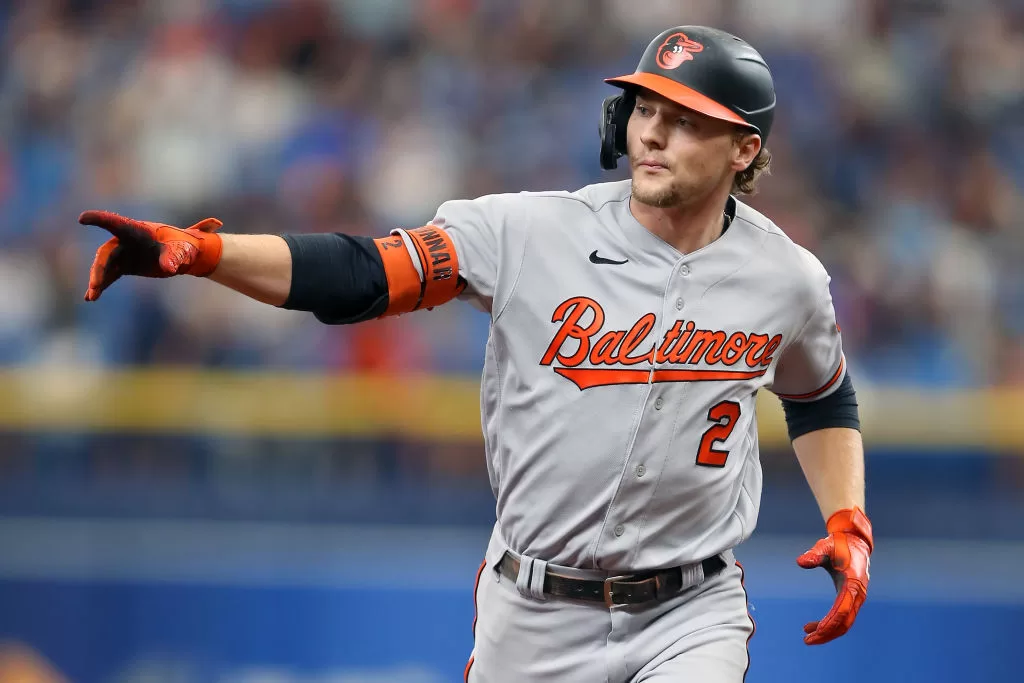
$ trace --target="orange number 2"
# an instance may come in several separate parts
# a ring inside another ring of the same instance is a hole
[[[728,451],[715,448],[716,442],[723,442],[728,439],[735,427],[740,414],[740,404],[733,401],[722,401],[708,410],[708,420],[715,422],[703,434],[696,460],[696,465],[712,467],[724,467],[729,454]]]

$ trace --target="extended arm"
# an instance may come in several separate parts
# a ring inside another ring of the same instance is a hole
[[[104,290],[124,274],[160,278],[186,274],[208,278],[262,302],[281,307],[314,312],[322,321],[339,324],[350,323],[437,306],[456,297],[465,285],[458,275],[458,257],[446,231],[433,225],[374,240],[335,233],[300,235],[216,235],[221,222],[210,218],[183,230],[167,225],[129,219],[107,212],[89,211],[81,215],[79,222],[104,228],[114,236],[97,251],[85,300],[96,301]]]

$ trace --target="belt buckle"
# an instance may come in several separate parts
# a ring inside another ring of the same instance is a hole
[[[614,595],[612,584],[616,582],[629,580],[635,578],[635,575],[617,575],[605,579],[603,583],[603,593],[604,601],[607,607],[610,608],[617,604],[627,604],[625,603],[615,603],[613,599]]]
[[[637,585],[652,582],[654,583],[654,591],[655,597],[650,601],[657,601],[662,594],[663,582],[662,578],[660,574],[656,574],[643,579],[638,579],[636,574],[632,575],[622,575],[610,577],[604,581],[603,592],[605,604],[610,608],[616,604],[643,604],[641,603],[618,603],[614,602],[614,592],[611,584],[620,581],[632,583]]]

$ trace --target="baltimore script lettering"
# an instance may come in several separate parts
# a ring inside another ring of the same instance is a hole
[[[588,297],[573,297],[560,304],[553,313],[552,322],[562,322],[540,362],[547,367],[558,361],[555,372],[569,379],[582,389],[600,385],[679,381],[742,380],[764,375],[782,341],[782,336],[742,332],[698,329],[693,321],[676,320],[659,342],[652,346],[647,341],[656,324],[656,314],[646,313],[628,330],[611,330],[601,333],[605,318],[604,310],[598,302]],[[720,366],[713,368],[659,369],[631,369],[640,363],[657,364]],[[586,361],[597,367],[579,368]],[[747,370],[731,369],[741,363]]]

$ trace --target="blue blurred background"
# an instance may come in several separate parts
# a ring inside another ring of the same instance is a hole
[[[803,647],[801,626],[828,610],[832,590],[825,573],[802,573],[792,560],[820,535],[822,522],[790,449],[775,399],[760,398],[766,490],[758,532],[741,549],[755,622],[750,683],[774,683],[827,669],[831,683],[1021,681],[1017,642],[1024,621],[1024,245],[1024,3],[1016,0],[146,0],[0,0],[0,683],[430,683],[459,681],[472,645],[472,583],[495,512],[482,457],[476,387],[489,320],[464,304],[351,328],[323,326],[307,315],[262,306],[206,282],[122,280],[93,306],[81,301],[93,252],[104,236],[76,225],[79,211],[98,207],[179,225],[218,215],[231,233],[341,231],[379,237],[395,226],[421,226],[444,199],[523,189],[568,189],[619,176],[598,169],[596,124],[607,77],[631,71],[648,40],[667,26],[705,22],[739,33],[763,52],[775,73],[780,106],[771,140],[773,170],[752,202],[826,263],[864,414],[870,511],[878,536],[870,598],[850,635],[821,649]]]

